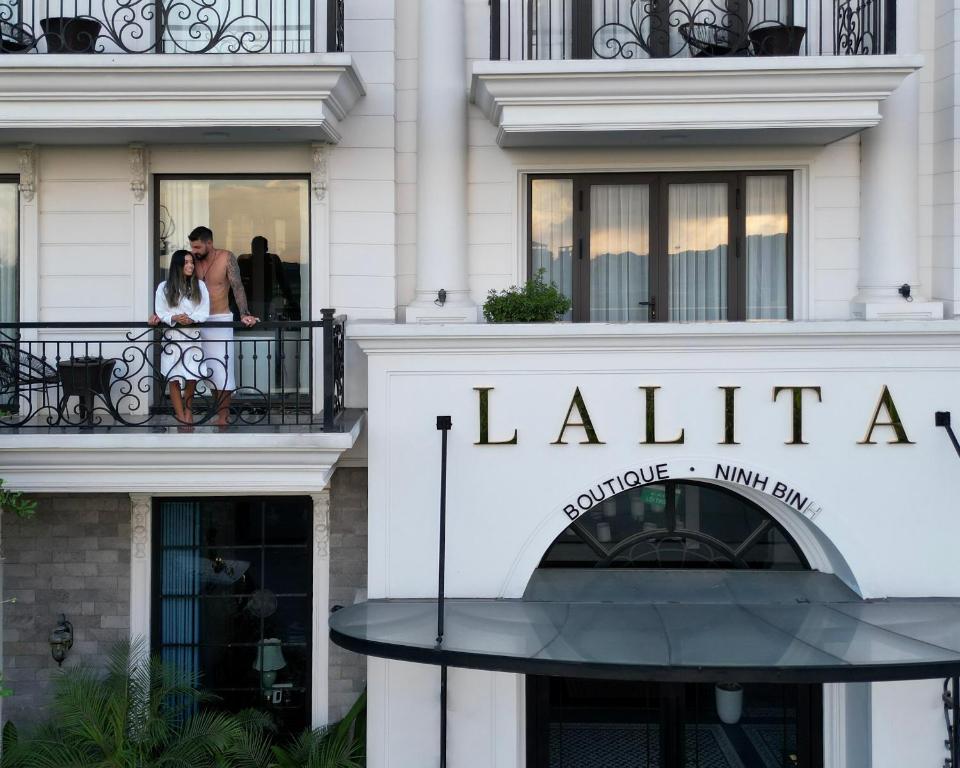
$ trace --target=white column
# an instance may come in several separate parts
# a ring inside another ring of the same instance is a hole
[[[312,728],[316,729],[329,723],[329,637],[328,620],[330,608],[330,493],[328,488],[311,496],[313,503],[313,539],[314,549],[313,572],[313,645],[312,668]]]
[[[913,73],[881,106],[882,119],[879,125],[861,133],[861,219],[859,292],[852,305],[853,317],[868,319],[926,318],[938,319],[943,317],[942,303],[929,301],[916,292],[918,285],[919,211],[919,76]],[[919,50],[917,8],[915,1],[900,1],[897,8],[897,46],[899,54],[915,54]],[[910,284],[912,301],[908,301],[897,292],[903,284]]]
[[[140,494],[130,494],[131,523],[130,527],[131,545],[130,610],[130,640],[142,639],[146,644],[145,648],[149,653],[151,632],[151,552],[152,502],[151,496]]]
[[[467,92],[465,72],[465,5],[463,0],[420,0],[419,15],[417,157],[417,266],[415,301],[406,309],[406,322],[474,322],[478,320],[478,309],[469,296],[467,272]],[[438,293],[445,290],[445,300],[441,307]]]

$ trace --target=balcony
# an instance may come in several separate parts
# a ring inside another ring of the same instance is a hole
[[[61,139],[66,128],[72,143],[120,143],[132,141],[197,142],[225,132],[239,141],[339,141],[338,125],[365,91],[353,59],[344,51],[344,0],[49,0],[0,0],[0,143],[36,143]],[[191,104],[212,104],[211,109],[197,110]]]
[[[208,323],[182,330],[136,323],[28,323],[0,325],[0,474],[21,488],[42,491],[88,487],[123,490],[162,486],[162,475],[174,468],[217,467],[213,477],[191,481],[212,491],[222,490],[226,475],[232,487],[255,488],[267,477],[280,478],[292,488],[310,488],[329,473],[342,452],[353,446],[359,434],[363,414],[344,408],[344,319],[325,309],[323,321],[266,321],[249,330],[232,323]],[[206,336],[227,333],[224,341],[196,341],[201,328]]]
[[[895,0],[533,0],[490,0],[490,61],[478,62],[473,67],[472,99],[498,129],[501,146],[598,145],[717,145],[751,143],[823,145],[880,123],[880,103],[923,63],[919,57],[897,55]]]

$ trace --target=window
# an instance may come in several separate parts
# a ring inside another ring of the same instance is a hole
[[[214,246],[232,251],[237,257],[251,313],[265,320],[297,320],[309,318],[309,179],[305,177],[245,178],[211,177],[207,178],[161,177],[158,181],[156,221],[157,243],[156,270],[157,284],[165,278],[170,256],[177,249],[189,249],[188,234],[197,226],[207,226],[214,232]]]
[[[0,177],[0,323],[8,323],[17,322],[19,318],[19,285],[18,262],[19,242],[18,223],[19,219],[18,212],[19,202],[17,180]]]
[[[579,322],[671,322],[779,319],[792,318],[791,176],[786,171],[729,173],[621,174],[531,177],[529,181],[528,270],[531,275],[541,269],[574,303],[567,319]]]
[[[733,569],[806,570],[808,566],[803,554],[778,523],[759,507],[733,492],[715,486],[689,481],[668,481],[632,489],[602,501],[572,523],[554,542],[543,557],[540,567]]]
[[[310,724],[312,593],[311,505],[309,498],[232,498],[156,499],[154,513],[155,569],[153,595],[153,649],[165,660],[201,677],[201,686],[221,698],[217,705],[234,711],[253,706],[270,712],[282,733],[298,732]]]

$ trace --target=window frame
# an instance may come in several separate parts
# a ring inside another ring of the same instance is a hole
[[[572,322],[590,322],[590,218],[589,189],[593,186],[642,184],[649,186],[649,283],[656,311],[650,322],[669,322],[669,256],[666,252],[669,222],[669,188],[671,184],[727,183],[728,193],[727,317],[719,322],[747,322],[746,311],[747,276],[746,263],[746,185],[748,177],[774,176],[784,178],[786,185],[787,232],[786,243],[786,320],[794,320],[794,171],[787,169],[763,169],[759,170],[711,171],[532,173],[526,175],[526,268],[528,277],[533,277],[533,185],[537,180],[567,180],[572,182],[572,297]]]
[[[162,181],[249,181],[298,180],[307,182],[307,235],[306,239],[308,272],[309,278],[302,287],[306,288],[306,306],[301,305],[301,320],[308,320],[312,318],[313,304],[314,299],[312,293],[314,261],[313,244],[313,203],[310,188],[311,177],[309,173],[167,173],[153,175],[153,193],[151,251],[153,282],[154,289],[158,286],[162,278],[158,237],[160,230],[160,190]],[[215,231],[214,242],[217,236]]]
[[[150,578],[148,594],[150,622],[149,646],[151,655],[160,656],[163,648],[174,644],[163,642],[162,632],[163,622],[163,559],[164,548],[162,542],[163,519],[162,510],[163,503],[168,501],[195,502],[201,505],[205,502],[226,502],[235,505],[241,500],[260,506],[259,514],[265,518],[270,503],[279,500],[288,501],[298,499],[302,501],[307,514],[307,535],[303,546],[308,554],[310,563],[310,573],[306,581],[308,588],[307,592],[276,595],[282,597],[292,596],[304,597],[309,608],[309,616],[305,626],[306,640],[303,646],[307,663],[304,674],[303,695],[304,718],[309,727],[314,727],[314,709],[313,693],[316,683],[314,676],[316,661],[315,613],[317,609],[314,588],[314,573],[317,558],[313,538],[313,505],[310,497],[297,494],[286,496],[254,495],[247,497],[216,495],[209,496],[199,495],[177,496],[168,494],[150,497]],[[301,545],[269,545],[262,541],[256,545],[224,545],[223,549],[247,549],[261,552],[268,547],[295,548]],[[215,647],[198,639],[195,648]],[[199,591],[194,597],[198,601],[211,598]],[[201,677],[200,686],[202,690],[225,690],[208,688]],[[205,544],[198,544],[197,552],[211,548]],[[203,507],[199,506],[198,513],[202,520]],[[241,686],[230,690],[242,690]]]

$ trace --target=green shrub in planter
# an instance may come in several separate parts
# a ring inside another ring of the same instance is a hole
[[[562,294],[555,284],[544,282],[545,269],[541,269],[522,287],[515,286],[499,292],[491,290],[483,306],[483,315],[489,323],[553,322],[560,320],[571,308],[571,300]]]

